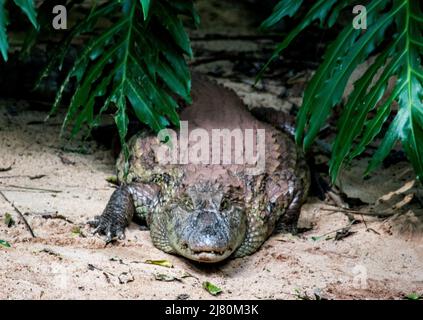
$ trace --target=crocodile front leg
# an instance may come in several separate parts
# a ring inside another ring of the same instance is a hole
[[[94,227],[93,235],[97,233],[106,235],[106,243],[111,242],[114,238],[123,239],[125,238],[124,231],[132,220],[135,212],[139,213],[146,223],[148,211],[154,208],[157,204],[158,194],[159,190],[157,186],[135,183],[127,185],[123,185],[114,191],[106,207],[101,216],[96,216],[94,220],[87,223]]]

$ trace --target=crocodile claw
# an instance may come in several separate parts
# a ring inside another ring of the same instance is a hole
[[[96,234],[105,235],[106,245],[116,239],[122,240],[125,238],[124,231],[132,218],[134,210],[130,194],[126,187],[119,187],[112,195],[102,215],[94,217],[93,221],[88,221],[88,224],[95,229],[91,232],[94,236]]]
[[[124,230],[127,224],[122,224],[115,220],[110,220],[103,216],[102,216],[97,219],[92,220],[87,222],[90,226],[94,228],[92,231],[92,235],[100,234],[101,235],[105,235],[105,243],[109,243],[117,239],[121,240],[125,239]]]

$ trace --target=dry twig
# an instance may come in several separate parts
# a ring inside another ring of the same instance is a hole
[[[23,221],[26,227],[30,233],[33,238],[37,238],[36,237],[31,227],[22,213],[14,204],[14,203],[9,200],[4,194],[1,190],[0,192],[0,195],[3,197],[6,202],[10,204],[19,215],[20,217]]]

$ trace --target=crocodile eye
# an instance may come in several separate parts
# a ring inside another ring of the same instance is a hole
[[[228,209],[229,208],[231,204],[230,199],[229,199],[225,197],[225,198],[222,199],[220,206],[220,211],[223,211]]]

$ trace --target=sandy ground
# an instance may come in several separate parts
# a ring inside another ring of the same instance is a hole
[[[75,141],[68,149],[84,147],[84,154],[61,150],[59,118],[51,120],[48,126],[38,124],[45,116],[44,112],[28,111],[25,102],[2,101],[0,106],[0,190],[10,202],[0,197],[0,239],[10,243],[11,248],[0,247],[0,299],[130,299],[194,299],[215,298],[202,288],[203,281],[210,281],[224,290],[217,298],[224,299],[290,299],[311,297],[332,298],[400,298],[412,292],[423,292],[423,245],[420,221],[404,233],[394,231],[407,222],[401,221],[392,227],[392,221],[365,217],[368,230],[362,222],[352,226],[353,234],[339,241],[313,238],[346,226],[349,222],[346,214],[320,210],[327,204],[313,198],[303,207],[300,225],[311,230],[297,236],[287,235],[274,235],[255,255],[214,266],[197,265],[177,256],[168,255],[154,248],[150,240],[148,231],[142,231],[135,223],[129,227],[126,240],[106,247],[102,239],[91,234],[85,222],[102,211],[114,187],[105,180],[114,173],[114,164],[110,151],[97,146],[94,142]],[[24,214],[37,238],[33,238],[9,202],[13,203]],[[173,268],[145,264],[145,260],[168,260],[173,264]],[[16,223],[9,227],[3,222],[8,212]],[[405,165],[401,163],[391,171],[398,173]],[[377,189],[371,180],[361,185]],[[396,180],[385,175],[384,179]],[[169,281],[158,281],[164,277]]]

